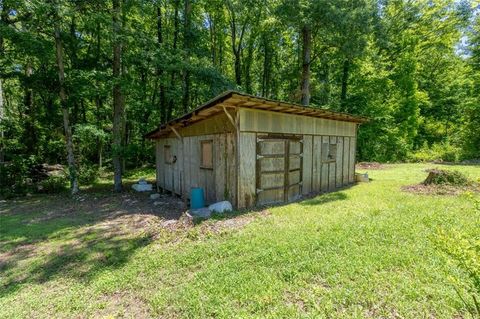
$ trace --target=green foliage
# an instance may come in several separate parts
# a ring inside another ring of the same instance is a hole
[[[52,194],[61,192],[66,190],[68,185],[68,179],[65,175],[62,175],[58,176],[48,176],[47,178],[40,181],[36,184],[36,191],[40,193],[47,193]]]
[[[243,212],[230,218],[206,221],[194,226],[181,222],[167,224],[157,215],[138,213],[152,211],[170,218],[171,208],[153,204],[144,193],[114,194],[107,188],[94,188],[78,197],[56,196],[39,196],[1,203],[0,254],[8,257],[2,265],[0,308],[0,318],[30,317],[34,308],[36,317],[51,317],[54,308],[56,317],[98,317],[108,313],[120,314],[124,317],[247,318],[392,318],[424,318],[433,314],[436,318],[470,318],[468,311],[452,288],[449,278],[450,274],[470,285],[470,278],[453,263],[442,263],[437,248],[430,239],[437,227],[448,230],[455,228],[470,238],[478,238],[478,226],[475,215],[470,213],[471,203],[459,196],[417,196],[399,191],[401,186],[415,184],[428,164],[397,164],[369,172],[372,182],[287,205],[272,207],[260,212]],[[476,178],[480,178],[477,166],[446,166]],[[462,284],[456,288],[472,307],[471,290]],[[141,176],[154,170],[136,170],[135,175]]]
[[[458,162],[460,158],[461,150],[460,148],[449,143],[436,143],[430,147],[426,144],[418,150],[414,151],[408,155],[408,160],[414,162],[430,162],[434,161],[447,162]]]
[[[426,171],[429,172],[429,175],[423,184],[431,185],[429,184],[436,185],[444,185],[461,186],[465,186],[469,185],[473,182],[470,181],[466,175],[459,171],[454,170],[434,169],[430,169]]]
[[[66,157],[55,50],[53,10],[59,10],[61,37],[64,45],[67,103],[74,140],[74,149],[79,171],[94,164],[110,168],[112,154],[122,154],[127,169],[153,163],[153,145],[142,136],[162,123],[179,116],[227,89],[236,89],[280,100],[298,102],[302,38],[300,32],[304,25],[312,29],[312,43],[310,87],[311,102],[315,106],[369,116],[372,120],[359,129],[358,160],[381,161],[421,161],[436,160],[453,161],[480,157],[480,18],[472,1],[438,0],[422,0],[416,1],[354,0],[248,1],[189,1],[191,9],[188,29],[184,1],[122,1],[122,27],[116,35],[112,28],[111,3],[99,1],[74,2],[61,0],[54,3],[37,0],[23,1],[3,1],[0,10],[0,73],[2,97],[0,128],[4,136],[0,143],[5,161],[33,156],[41,163],[66,163]],[[125,104],[125,122],[121,124],[123,143],[119,149],[112,149],[112,89],[116,82],[120,83]],[[122,41],[122,73],[119,79],[112,78],[112,45],[116,36]]]
[[[435,242],[440,250],[447,256],[448,260],[456,265],[466,276],[466,278],[450,277],[451,281],[455,286],[458,295],[474,319],[480,316],[480,238],[477,233],[472,236],[464,233],[460,230],[447,230],[441,229],[436,233]],[[476,218],[473,222],[480,228],[480,197],[468,191],[464,196],[471,201],[473,205],[471,211]],[[463,296],[457,287],[462,287],[470,295],[467,297]]]
[[[100,171],[97,165],[90,165],[92,166],[83,165],[78,172],[78,180],[80,184],[81,185],[85,186],[94,184],[98,179],[100,174]]]
[[[34,156],[28,158],[14,157],[10,162],[4,163],[0,163],[0,196],[5,197],[10,197],[18,195],[24,195],[33,190],[33,182],[30,176],[30,168],[37,163]]]

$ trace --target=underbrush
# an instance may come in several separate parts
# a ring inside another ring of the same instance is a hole
[[[452,276],[449,278],[454,287],[457,294],[462,302],[473,318],[480,318],[480,238],[478,234],[467,234],[461,229],[446,229],[442,228],[438,230],[434,240],[440,252],[442,252],[446,258],[448,263],[454,264],[466,277]],[[476,215],[474,219],[478,225],[477,228],[480,228],[480,198],[472,193],[468,192],[464,195],[472,202],[472,210],[465,212]],[[460,291],[467,291],[467,296],[463,295]]]
[[[421,148],[409,154],[407,160],[411,162],[431,162],[435,161],[444,162],[458,162],[460,159],[461,149],[452,145],[448,143],[441,143],[437,144],[433,144],[432,146],[425,145]]]

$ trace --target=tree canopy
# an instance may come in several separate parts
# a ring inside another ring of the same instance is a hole
[[[93,165],[111,167],[115,172],[116,189],[121,190],[121,174],[127,168],[153,162],[152,144],[144,140],[143,135],[160,124],[184,113],[230,88],[265,97],[367,116],[371,118],[359,131],[358,159],[373,161],[402,161],[426,158],[450,160],[480,158],[480,16],[477,3],[472,0],[223,0],[0,0],[0,162],[45,163],[69,163],[71,180],[90,170]],[[4,177],[0,184],[7,184],[6,172]]]

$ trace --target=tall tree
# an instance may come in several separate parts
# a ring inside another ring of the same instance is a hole
[[[160,82],[159,89],[159,101],[160,113],[162,116],[161,120],[166,122],[167,100],[166,102],[165,86],[163,76],[164,72],[162,66],[157,66],[157,75]],[[157,18],[157,41],[159,46],[159,50],[164,50],[163,45],[163,37],[162,10],[161,6],[158,2],[156,10],[157,14],[156,16]],[[157,65],[159,65],[161,61],[157,61]]]
[[[60,23],[57,11],[55,11],[54,31],[57,63],[58,70],[59,90],[60,101],[62,110],[64,130],[66,143],[67,157],[70,181],[71,189],[71,193],[74,194],[78,193],[79,189],[77,175],[76,165],[75,161],[72,137],[67,100],[67,96],[65,88],[65,76],[63,54],[63,43],[60,30]]]
[[[192,5],[191,0],[185,0],[184,7],[184,40],[183,47],[185,54],[185,61],[187,61],[187,64],[184,68],[182,76],[183,84],[183,96],[182,103],[184,112],[187,113],[190,105],[190,72],[189,70],[190,66],[188,62],[190,58],[192,36],[191,21],[192,9]]]
[[[227,1],[227,8],[229,15],[230,32],[232,52],[234,57],[234,72],[235,82],[238,86],[242,86],[242,65],[241,61],[243,46],[244,38],[248,24],[250,19],[250,14],[246,13],[242,16],[238,17],[239,12],[246,12],[244,11],[250,12],[246,4],[241,2],[235,3],[231,1]]]
[[[310,101],[310,93],[311,59],[312,37],[311,27],[306,23],[302,28],[301,32],[302,40],[302,63],[301,86],[301,104],[307,106],[309,105]]]
[[[122,91],[122,72],[122,40],[121,36],[122,30],[122,19],[121,17],[122,9],[120,0],[112,0],[113,39],[113,82],[114,80],[112,96],[113,94],[113,152],[112,159],[114,171],[114,190],[118,192],[122,191],[122,169],[124,128],[125,122],[124,99]]]

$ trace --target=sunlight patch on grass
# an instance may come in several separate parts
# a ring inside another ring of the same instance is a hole
[[[24,215],[2,205],[0,218],[9,226],[0,236],[1,252],[13,254],[19,260],[11,260],[2,266],[0,302],[0,317],[103,316],[120,314],[130,316],[221,318],[244,317],[331,317],[354,318],[362,317],[447,318],[465,315],[465,309],[447,279],[452,274],[463,276],[442,260],[430,238],[439,227],[462,227],[466,232],[475,233],[470,201],[461,196],[440,196],[412,194],[399,191],[402,186],[421,182],[426,176],[424,170],[431,166],[422,164],[398,164],[393,167],[386,165],[385,169],[368,171],[373,182],[359,184],[353,187],[288,205],[269,208],[269,214],[252,220],[238,229],[227,229],[204,236],[183,236],[176,241],[169,237],[150,238],[140,230],[134,233],[120,225],[104,229],[105,221],[92,219],[88,212],[48,219],[41,219],[42,211]],[[480,166],[455,166],[454,168],[475,179],[480,178]],[[26,247],[25,255],[15,255],[15,247]],[[142,171],[133,174],[132,180],[146,173]],[[30,257],[27,247],[35,251]]]

